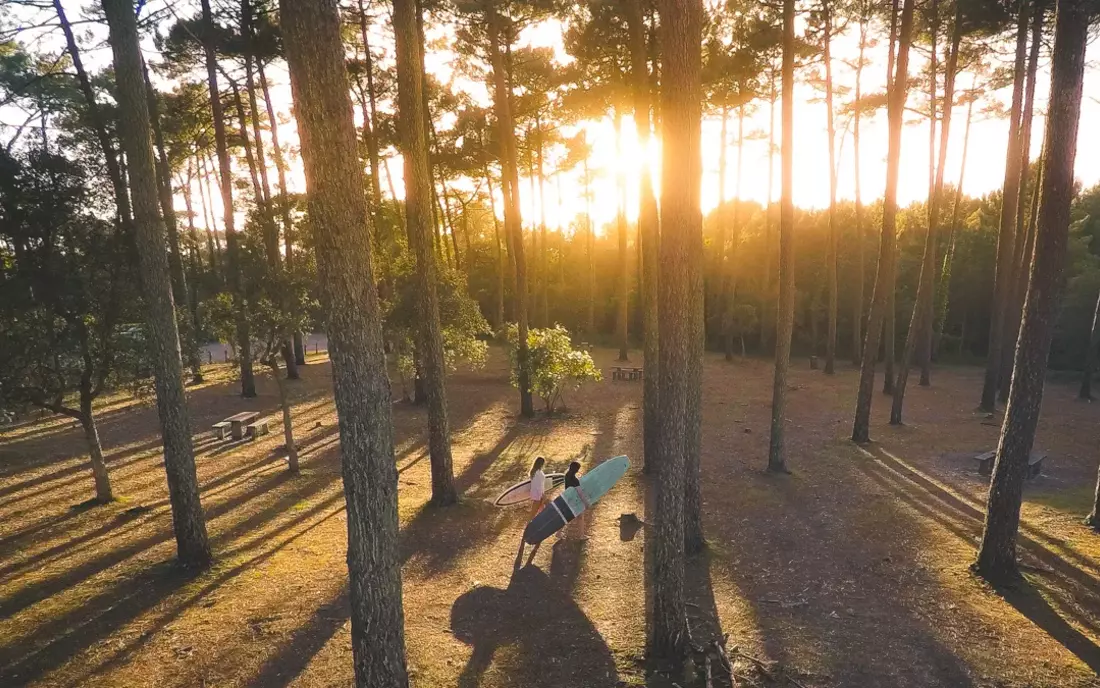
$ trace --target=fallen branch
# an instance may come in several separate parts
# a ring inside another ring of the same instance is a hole
[[[740,649],[735,647],[733,650],[733,654],[753,662],[768,680],[774,682],[775,678],[767,665],[764,661],[740,651]]]
[[[704,662],[705,668],[705,688],[713,688],[711,661],[710,654],[706,654]]]

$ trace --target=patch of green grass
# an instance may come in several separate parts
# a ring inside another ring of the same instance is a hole
[[[1025,496],[1026,501],[1046,507],[1053,510],[1078,515],[1083,515],[1091,509],[1094,492],[1092,487],[1086,486],[1078,486],[1070,488],[1053,490],[1041,490],[1029,491]]]

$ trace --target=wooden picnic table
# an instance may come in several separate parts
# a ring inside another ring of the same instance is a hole
[[[234,440],[240,440],[244,438],[244,426],[260,416],[258,412],[242,412],[225,419],[225,421],[231,423],[231,438]]]
[[[643,378],[643,367],[618,366],[612,366],[612,380],[638,380]]]

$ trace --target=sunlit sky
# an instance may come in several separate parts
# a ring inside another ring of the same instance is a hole
[[[618,142],[611,117],[582,123],[593,150],[589,165],[593,174],[591,211],[597,227],[613,221],[622,202],[617,183],[620,174],[625,180],[627,217],[636,218],[639,172],[647,164],[658,173],[660,153],[657,141],[645,152],[639,146],[632,119],[624,117]],[[806,83],[796,83],[794,112],[795,136],[794,198],[798,207],[826,208],[829,199],[826,112],[821,93]],[[964,186],[967,194],[980,195],[999,188],[1003,182],[1008,121],[979,114],[980,101],[971,130],[968,165]],[[725,189],[719,189],[718,175],[721,125],[717,114],[707,114],[702,124],[703,178],[701,205],[706,213],[722,200],[737,197],[736,148],[736,119],[731,115],[727,140],[729,167]],[[764,203],[768,197],[767,137],[770,108],[764,99],[746,119],[740,197]],[[909,113],[904,134],[898,202],[905,204],[926,198],[928,186],[928,119]],[[1089,153],[1100,150],[1100,127],[1089,126],[1100,117],[1100,69],[1091,64],[1087,71],[1076,168],[1079,181],[1087,186],[1100,182],[1100,157]],[[881,196],[884,190],[887,131],[884,111],[862,119],[861,167],[862,193],[865,202]],[[579,167],[547,180],[545,214],[550,228],[565,227],[585,211],[583,178]],[[284,64],[268,69],[279,114],[281,139],[291,147],[291,190],[305,190]],[[445,50],[431,50],[426,57],[427,68],[440,82],[468,93],[484,105],[489,104],[486,86],[455,75],[452,54]],[[837,117],[838,182],[840,199],[854,199],[853,149],[848,117]],[[854,25],[848,33],[833,40],[834,79],[840,87],[854,87],[854,71],[845,62],[854,62],[859,49]],[[562,45],[561,25],[553,21],[527,28],[521,36],[520,45],[553,47],[557,60],[569,61]],[[966,107],[955,106],[945,176],[950,184],[959,180]],[[1049,56],[1044,54],[1040,64],[1032,154],[1037,156],[1041,146],[1044,109],[1049,91]],[[864,93],[883,89],[886,75],[885,45],[867,52],[871,64],[863,70]],[[80,42],[86,47],[85,59],[92,67],[103,66],[110,60],[103,29],[96,29]],[[520,194],[525,224],[538,222],[540,205],[526,177],[521,178]],[[389,165],[398,197],[403,195],[400,158],[395,155]],[[383,65],[391,59],[390,38],[376,26],[373,44],[387,50]],[[987,61],[994,66],[1012,58],[1004,46],[989,51]],[[918,85],[909,100],[909,107],[925,106],[927,85]],[[985,97],[1008,105],[1012,88],[1004,88]],[[912,53],[911,75],[916,75],[926,62],[919,52]],[[58,49],[61,45],[44,38],[33,43],[38,50]],[[779,198],[779,161],[776,155],[772,198]],[[552,171],[563,150],[548,151],[547,170]],[[68,2],[70,19],[78,17],[85,2]],[[10,112],[0,108],[0,121],[8,123],[23,121]],[[957,88],[970,88],[972,74],[964,72],[957,81]],[[143,45],[151,62],[158,58],[150,40]],[[444,113],[435,113],[438,128],[446,128],[449,120]],[[782,137],[776,101],[776,146]],[[220,198],[212,201],[220,225]],[[475,184],[458,181],[453,186],[470,189]],[[577,130],[572,127],[562,130],[567,137]],[[191,12],[181,8],[176,11],[190,17]],[[198,192],[195,188],[195,206],[198,213]],[[5,127],[5,141],[12,130]],[[183,210],[182,196],[176,203]]]

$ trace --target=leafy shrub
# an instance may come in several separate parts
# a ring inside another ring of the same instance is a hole
[[[549,328],[528,330],[527,340],[529,351],[529,362],[531,391],[543,400],[547,413],[552,413],[560,400],[562,393],[567,389],[577,389],[585,380],[598,381],[603,378],[588,352],[572,349],[569,331],[560,325]],[[518,346],[519,338],[517,325],[512,324],[507,328],[511,365],[511,381],[514,386],[519,387]]]

